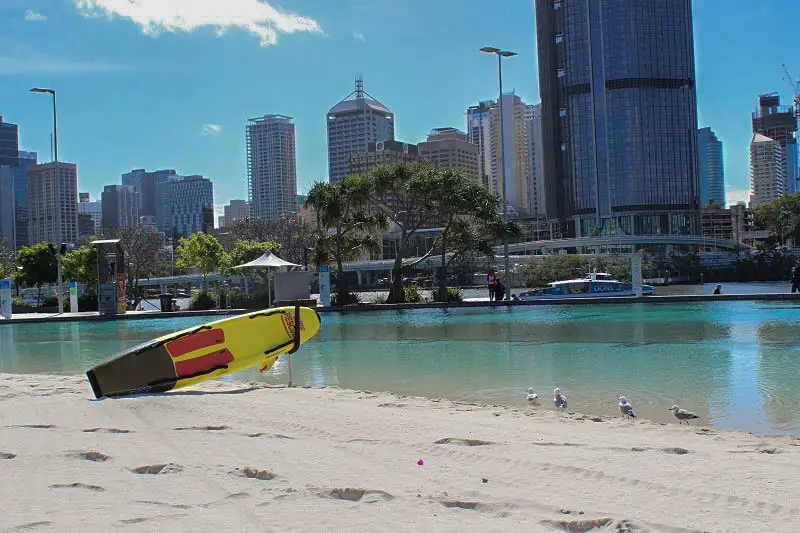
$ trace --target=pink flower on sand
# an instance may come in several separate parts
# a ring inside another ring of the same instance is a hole
[[[418,466],[422,466],[424,465],[424,461],[421,459],[417,462]]]

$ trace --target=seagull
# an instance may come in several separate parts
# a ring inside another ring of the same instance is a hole
[[[538,400],[538,394],[534,393],[534,390],[531,388],[529,388],[528,391],[526,398],[528,402],[534,402]]]
[[[636,416],[632,406],[629,402],[626,397],[620,395],[619,400],[619,409],[622,414],[631,418],[635,418]]]
[[[567,398],[561,394],[560,388],[554,388],[554,403],[555,407],[559,410],[564,410],[567,406]]]
[[[680,408],[676,405],[673,405],[670,409],[673,413],[675,417],[679,420],[679,424],[685,420],[689,424],[688,420],[700,418],[694,413]]]

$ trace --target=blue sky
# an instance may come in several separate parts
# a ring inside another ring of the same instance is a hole
[[[368,91],[395,111],[398,139],[418,143],[433,127],[454,126],[463,129],[466,106],[496,96],[496,66],[491,57],[476,52],[480,46],[491,45],[515,50],[521,55],[504,63],[505,88],[516,90],[528,104],[539,102],[533,0],[330,0],[117,0],[0,0],[0,114],[20,125],[22,147],[49,159],[50,107],[45,97],[27,92],[33,86],[53,86],[59,93],[60,159],[79,163],[80,189],[97,197],[104,184],[120,182],[120,174],[134,168],[175,168],[183,174],[201,173],[215,180],[215,203],[246,197],[245,119],[270,113],[287,114],[296,118],[299,191],[304,193],[314,181],[327,178],[325,115],[328,109],[351,91],[355,74],[362,74]],[[790,87],[779,66],[785,62],[795,77],[800,77],[799,33],[800,3],[795,0],[695,0],[695,32],[700,126],[711,126],[724,141],[728,201],[742,199],[747,191],[750,118],[759,93],[777,91],[790,104]]]

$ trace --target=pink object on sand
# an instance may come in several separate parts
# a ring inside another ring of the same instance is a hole
[[[424,465],[424,461],[421,459],[416,463],[420,466],[423,466]]]

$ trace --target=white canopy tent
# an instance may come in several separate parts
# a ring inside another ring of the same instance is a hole
[[[269,274],[272,268],[295,267],[300,267],[301,265],[295,264],[284,260],[268,250],[261,256],[254,260],[244,264],[232,267],[235,269],[260,268],[266,268],[268,271],[267,281],[268,297],[268,301],[271,307],[271,297],[272,293],[270,284],[271,278]]]

